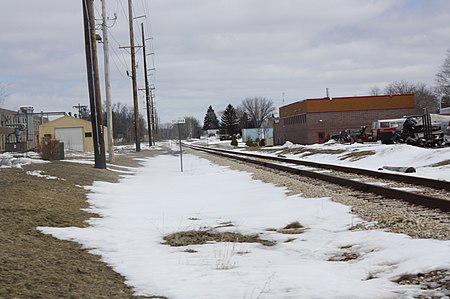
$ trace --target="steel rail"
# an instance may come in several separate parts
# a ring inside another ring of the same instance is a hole
[[[278,157],[269,157],[262,155],[258,155],[246,153],[241,153],[219,149],[215,149],[189,145],[184,145],[192,149],[198,150],[225,157],[258,165],[285,172],[320,180],[368,193],[372,193],[380,195],[384,197],[403,200],[414,204],[433,208],[437,208],[445,212],[450,212],[450,199],[446,199],[438,198],[418,193],[415,193],[362,182],[313,171],[295,168],[291,166],[283,165],[260,160],[250,159],[255,158],[269,160],[275,160],[279,162],[284,162],[288,163],[297,162],[296,160],[288,159],[278,159]],[[333,170],[345,171],[348,167],[337,168]],[[427,182],[422,180],[422,183]],[[318,168],[325,168],[318,166]],[[432,187],[427,185],[425,187]],[[352,173],[358,173],[354,171]],[[353,170],[354,168],[349,168]]]
[[[286,158],[282,157],[268,156],[259,154],[244,152],[239,152],[222,149],[212,148],[207,148],[207,149],[226,153],[235,154],[251,157],[264,159],[312,167],[345,172],[364,175],[378,178],[426,187],[442,190],[450,191],[450,181],[446,181],[427,178],[411,176],[405,175],[358,168],[329,164],[307,161]],[[190,145],[190,147],[195,147],[199,149],[206,149],[203,147]]]

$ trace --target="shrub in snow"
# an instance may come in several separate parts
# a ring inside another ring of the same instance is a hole
[[[236,136],[237,135],[232,135],[231,145],[234,146],[238,146],[238,142]]]
[[[246,145],[250,147],[257,146],[257,143],[255,142],[250,138],[246,141]]]

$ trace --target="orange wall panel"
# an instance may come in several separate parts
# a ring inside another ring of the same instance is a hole
[[[349,97],[328,98],[308,99],[290,104],[279,108],[280,118],[306,113],[333,112],[355,111],[362,110],[374,110],[397,109],[402,109],[415,108],[415,98],[414,94],[404,94],[400,95],[369,96]]]

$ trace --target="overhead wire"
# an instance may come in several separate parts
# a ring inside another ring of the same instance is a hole
[[[108,32],[113,45],[110,49],[114,54],[110,56],[116,69],[123,78],[129,79],[121,68],[128,70],[131,68],[129,59],[127,54],[131,54],[129,50],[125,49],[127,51],[117,50],[121,45],[116,36],[111,32],[114,30],[109,30]],[[155,49],[153,41],[153,35],[152,28],[149,16],[149,5],[148,0],[141,0],[140,3],[136,0],[132,8],[134,17],[142,11],[145,16],[144,27],[147,36],[150,36],[149,40],[150,52],[152,57],[150,69],[155,69]],[[141,51],[141,40],[142,32],[139,18],[133,20],[135,30],[134,41],[136,46],[135,51],[136,54]],[[129,24],[129,19],[128,6],[126,9],[122,0],[116,0],[114,7],[115,6],[117,13],[124,16],[127,24]],[[142,67],[142,55],[136,55],[136,60],[137,66]],[[156,78],[154,70],[152,70],[152,74],[150,74],[152,83],[156,83]],[[101,14],[97,6],[95,9],[100,16]]]

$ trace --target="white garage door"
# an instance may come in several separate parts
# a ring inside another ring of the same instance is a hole
[[[64,143],[64,148],[65,150],[76,151],[84,151],[83,134],[83,128],[56,128],[55,131],[55,135],[56,139],[57,139]]]

